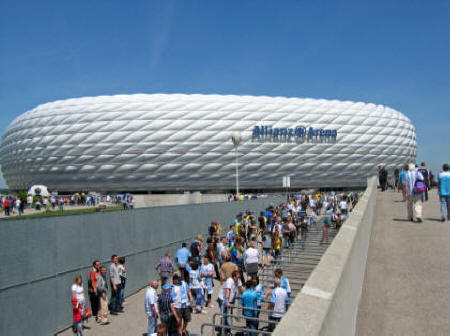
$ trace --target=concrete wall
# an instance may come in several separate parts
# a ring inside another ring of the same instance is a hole
[[[355,335],[356,321],[359,302],[361,295],[371,231],[376,201],[376,177],[368,180],[368,187],[350,217],[341,228],[339,232],[306,283],[301,292],[296,298],[285,316],[274,332],[273,336],[296,335]]]
[[[206,233],[210,222],[217,219],[225,229],[238,212],[247,209],[254,211],[260,211],[272,202],[276,204],[284,201],[282,197],[271,198],[248,201],[146,208],[131,210],[57,217],[13,219],[0,222],[0,236],[2,240],[0,247],[0,301],[3,307],[0,316],[0,335],[50,335],[71,325],[72,317],[70,299],[71,293],[70,288],[75,276],[82,273],[84,282],[86,273],[95,258],[107,263],[113,253],[127,257],[127,269],[129,277],[126,288],[126,294],[132,293],[145,286],[156,274],[154,266],[162,255],[167,251],[174,252],[185,241],[191,241],[194,236],[200,233]]]

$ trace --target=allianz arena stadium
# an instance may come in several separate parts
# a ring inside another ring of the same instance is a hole
[[[414,127],[406,116],[386,106],[357,102],[315,99],[219,95],[137,94],[80,98],[57,101],[40,105],[15,119],[3,135],[1,149],[1,164],[4,177],[10,189],[26,189],[33,184],[43,184],[56,191],[142,191],[233,190],[235,183],[235,154],[239,161],[239,182],[242,189],[265,190],[281,188],[283,176],[290,176],[291,188],[322,187],[330,188],[364,186],[367,177],[376,173],[377,166],[382,163],[390,170],[416,159],[416,139]],[[230,136],[237,131],[242,136],[236,152]]]

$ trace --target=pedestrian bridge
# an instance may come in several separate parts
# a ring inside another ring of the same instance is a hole
[[[376,191],[376,181],[372,180],[362,198],[349,219],[338,234],[292,306],[275,331],[274,335],[356,335],[360,336],[399,335],[450,335],[450,321],[447,316],[450,309],[450,245],[450,226],[446,223],[440,222],[439,200],[435,190],[430,191],[430,201],[423,203],[423,223],[412,223],[407,218],[406,205],[402,200],[401,194],[391,191]]]

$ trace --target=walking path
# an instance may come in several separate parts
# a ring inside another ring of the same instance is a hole
[[[319,242],[321,235],[321,224],[317,223],[311,228],[308,236],[305,249],[301,250],[299,241],[295,243],[295,248],[289,249],[283,251],[282,262],[282,266],[267,266],[263,269],[260,269],[260,279],[263,286],[273,282],[273,277],[274,269],[280,267],[284,270],[284,274],[290,279],[293,299],[299,290],[300,291],[303,283],[305,282],[327,248],[328,244],[321,245]],[[147,320],[144,309],[144,302],[146,289],[143,289],[135,294],[127,298],[124,304],[124,308],[125,312],[115,316],[109,316],[111,324],[102,326],[97,324],[92,318],[88,324],[92,329],[84,331],[83,335],[107,336],[132,335],[146,336]],[[216,280],[212,300],[214,308],[210,307],[206,308],[208,314],[192,314],[192,321],[188,327],[191,335],[200,335],[201,327],[203,323],[212,323],[214,313],[220,313],[217,303],[217,298],[220,288],[220,283]],[[245,320],[233,320],[233,326],[245,327]],[[59,334],[65,336],[73,335],[70,328]],[[335,235],[335,229],[330,230],[330,242]],[[261,313],[261,319],[268,319],[267,313]],[[211,334],[211,327],[205,329],[207,336]],[[268,325],[266,323],[260,322],[260,328]],[[220,322],[220,318],[216,318],[216,323]]]
[[[65,211],[72,210],[89,209],[93,209],[97,206],[79,205],[64,205],[64,209],[63,212]],[[37,210],[33,208],[27,208],[25,209],[24,210],[24,214],[23,218],[26,218],[26,215],[37,214],[42,213],[46,211],[43,207],[42,210]],[[0,211],[0,218],[5,217],[16,217],[20,218],[19,214],[17,209],[14,209],[14,212],[11,212],[9,216],[6,215],[4,211]],[[50,211],[54,211],[57,212],[59,211],[57,205],[54,210],[50,207],[46,210]],[[117,205],[109,204],[108,203],[107,207],[112,207]]]
[[[448,317],[450,309],[450,222],[440,222],[439,201],[435,189],[430,194],[430,200],[424,203],[423,211],[424,223],[413,223],[407,220],[405,203],[401,201],[401,194],[390,191],[377,194],[377,205],[369,249],[363,293],[360,304],[357,325],[357,335],[450,335],[450,321]]]

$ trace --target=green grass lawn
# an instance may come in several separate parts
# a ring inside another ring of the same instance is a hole
[[[90,207],[92,208],[76,209],[72,209],[60,211],[58,210],[50,211],[52,210],[44,210],[38,213],[28,214],[23,215],[19,216],[18,215],[1,217],[0,220],[6,220],[26,218],[40,217],[59,216],[73,215],[77,214],[88,213],[96,213],[96,207]],[[123,206],[111,206],[105,208],[104,211],[112,211],[123,210]]]

